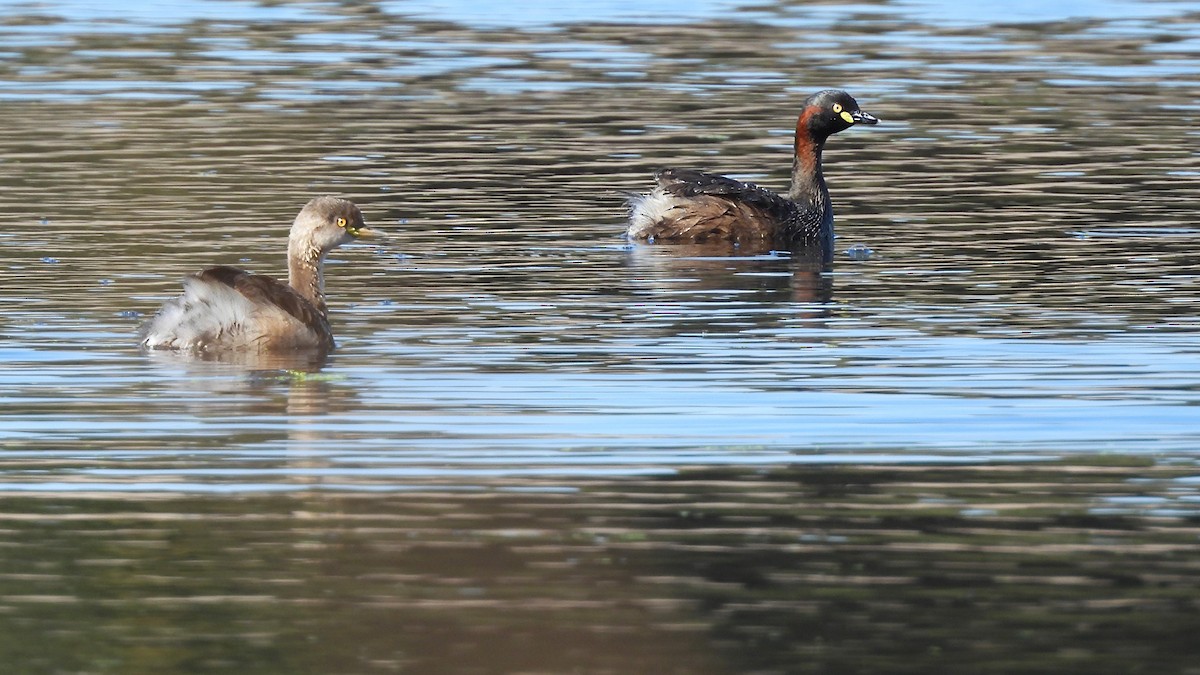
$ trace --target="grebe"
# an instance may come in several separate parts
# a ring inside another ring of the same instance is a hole
[[[289,283],[229,266],[213,267],[183,278],[184,294],[168,301],[140,330],[141,345],[146,348],[210,353],[229,350],[271,352],[298,350],[331,351],[335,345],[328,320],[322,267],[326,256],[331,250],[356,238],[376,234],[367,228],[359,209],[352,201],[323,195],[308,202],[292,223],[288,245]]]
[[[760,245],[766,244],[787,248],[821,244],[827,247],[832,246],[833,212],[822,170],[822,152],[828,136],[858,124],[878,124],[877,118],[861,110],[854,98],[844,91],[824,90],[807,97],[797,122],[791,188],[785,197],[756,185],[701,171],[682,169],[664,169],[654,174],[658,184],[649,194],[635,196],[630,201],[630,224],[626,233],[631,239],[675,243],[723,243]]]

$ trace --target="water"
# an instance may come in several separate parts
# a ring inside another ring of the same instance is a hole
[[[0,652],[16,672],[498,672],[675,673],[912,672],[1190,672],[1196,661],[1200,417],[1197,100],[1200,4],[1187,2],[1010,3],[1003,14],[941,2],[822,4],[665,3],[521,4],[183,1],[118,7],[83,1],[0,4],[0,531]],[[208,362],[139,353],[134,332],[190,271],[220,263],[282,275],[286,228],[301,204],[320,192],[352,197],[386,238],[339,249],[326,275],[338,350],[325,361]],[[809,91],[844,86],[884,123],[837,135],[825,153],[839,236],[830,269],[790,254],[728,255],[677,247],[629,246],[621,237],[624,194],[648,188],[652,171],[666,164],[704,168],[782,188],[796,106]]]

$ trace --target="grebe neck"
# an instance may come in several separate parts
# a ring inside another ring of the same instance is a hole
[[[300,239],[290,239],[288,251],[289,285],[317,308],[324,318],[328,316],[324,293],[323,265],[326,252],[313,245],[311,241]]]
[[[822,155],[825,138],[814,138],[809,129],[810,116],[819,112],[814,107],[805,110],[798,120],[795,134],[794,157],[791,186],[787,196],[791,200],[799,203],[802,207],[817,210],[826,210],[829,204],[829,197],[822,169]]]

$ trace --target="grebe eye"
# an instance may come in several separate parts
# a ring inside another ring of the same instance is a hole
[[[347,220],[343,217],[339,217],[336,222],[339,227],[345,228],[347,224]]]
[[[842,112],[843,108],[841,104],[839,103],[834,103],[832,108],[834,113],[836,114],[840,114]]]

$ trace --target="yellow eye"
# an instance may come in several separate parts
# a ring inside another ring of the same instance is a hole
[[[839,114],[842,112],[843,108],[841,104],[839,103],[834,103],[832,107],[833,111],[835,114]]]
[[[347,224],[347,220],[343,217],[339,217],[336,222],[338,226],[344,228]]]

